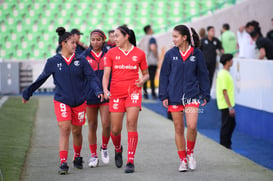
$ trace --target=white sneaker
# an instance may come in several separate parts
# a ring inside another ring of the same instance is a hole
[[[99,163],[99,159],[96,157],[91,157],[89,160],[88,166],[91,168],[93,168],[98,167]]]
[[[185,158],[182,162],[181,160],[180,166],[178,170],[180,172],[184,172],[188,170],[188,164],[186,159]]]
[[[192,153],[188,155],[187,154],[188,162],[188,166],[190,170],[195,170],[196,168],[196,164],[197,166],[196,161],[196,160],[193,153]]]
[[[107,149],[101,149],[101,158],[103,163],[105,164],[109,164],[110,158],[109,159],[109,154]]]

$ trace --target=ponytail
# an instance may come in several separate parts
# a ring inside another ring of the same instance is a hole
[[[63,27],[58,27],[56,30],[57,33],[59,37],[58,42],[61,47],[61,43],[64,41],[66,41],[73,35],[69,32],[66,32],[65,28]]]
[[[128,36],[128,40],[132,45],[136,46],[136,39],[135,34],[133,30],[128,28],[129,27],[122,25],[124,26],[119,26],[117,29],[121,31],[121,32],[125,37],[126,33]]]
[[[187,37],[187,41],[191,46],[195,47],[199,47],[200,41],[199,35],[197,33],[194,28],[191,28],[185,25],[177,25],[174,29],[174,30],[179,32],[182,36],[186,35]]]

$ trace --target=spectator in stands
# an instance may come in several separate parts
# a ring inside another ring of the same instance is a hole
[[[204,55],[206,63],[207,68],[209,72],[210,87],[212,86],[213,78],[216,66],[217,50],[222,53],[224,52],[220,40],[215,37],[215,30],[213,26],[208,26],[207,29],[207,37],[202,39],[200,48],[202,51]]]
[[[111,48],[115,47],[116,45],[114,39],[114,30],[110,30],[109,32],[108,30],[108,41],[106,43],[105,47],[109,50]]]
[[[85,44],[84,46],[84,43],[80,41],[81,35],[83,35],[83,33],[82,33],[77,29],[73,29],[72,28],[71,33],[76,41],[77,46],[76,49],[76,54],[80,55],[84,50],[88,48]]]
[[[255,49],[256,47],[255,43],[250,36],[248,32],[252,30],[249,30],[249,25],[248,27],[249,22],[245,25],[247,26],[243,26],[239,27],[239,29],[237,33],[237,37],[239,49],[239,53],[238,57],[242,58],[246,58],[255,59],[256,57]]]
[[[146,53],[147,58],[148,68],[150,80],[150,85],[152,92],[152,96],[154,100],[155,98],[156,100],[157,96],[155,92],[155,75],[157,70],[158,60],[158,52],[156,39],[153,36],[153,31],[151,25],[148,25],[144,27],[145,36],[140,40],[139,47],[141,49]],[[145,82],[143,87],[144,93],[144,98],[147,99],[148,99],[147,85],[147,82]]]
[[[231,143],[232,134],[234,130],[236,125],[235,118],[235,112],[234,105],[235,107],[234,90],[234,83],[231,75],[229,72],[231,65],[232,67],[233,61],[233,55],[231,54],[223,54],[220,60],[220,61],[223,65],[223,69],[219,71],[217,76],[216,83],[216,94],[217,104],[218,108],[221,112],[222,123],[220,133],[220,144],[224,146],[229,149],[231,149],[232,141]]]
[[[270,39],[262,37],[258,31],[254,30],[254,31],[250,33],[251,38],[252,36],[253,41],[257,42],[256,43],[256,45],[259,50],[260,56],[259,54],[259,59],[263,59],[266,58],[272,60],[273,60],[273,43]]]
[[[234,55],[236,53],[237,49],[237,42],[235,34],[231,31],[230,30],[230,25],[226,23],[224,24],[223,24],[222,28],[222,32],[221,39],[222,45],[225,53],[230,53]]]
[[[199,31],[200,40],[201,39],[202,39],[206,37],[206,32],[205,28],[201,28]]]
[[[273,43],[273,29],[271,30],[267,33],[267,38],[271,40]],[[271,20],[272,22],[272,27],[273,25],[273,17]]]

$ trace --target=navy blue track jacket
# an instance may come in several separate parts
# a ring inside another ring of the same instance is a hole
[[[81,56],[85,58],[89,63],[93,70],[95,74],[98,78],[100,82],[100,86],[102,87],[102,82],[104,71],[104,62],[103,58],[106,53],[107,53],[108,49],[104,46],[102,50],[102,54],[101,54],[99,62],[98,60],[97,62],[95,58],[91,53],[92,48],[90,47],[84,51],[82,52]],[[100,102],[100,100],[96,95],[93,89],[92,88],[90,89],[90,86],[87,85],[87,91],[90,90],[89,94],[87,95],[86,100],[87,98],[87,103],[88,105],[104,103],[110,101],[105,100],[104,102]],[[110,86],[110,83],[109,84]]]
[[[47,80],[50,75],[53,75],[54,82],[55,86],[54,97],[55,100],[63,103],[72,107],[78,106],[84,103],[86,99],[86,80],[90,86],[94,89],[96,95],[103,93],[100,81],[99,80],[90,66],[88,62],[85,58],[75,55],[70,64],[68,65],[64,58],[59,54],[58,54],[48,59],[46,63],[43,71],[35,82],[34,82],[23,91],[23,97],[26,101],[31,97],[35,90],[36,90]]]
[[[172,47],[165,55],[163,63],[161,69],[159,85],[159,97],[161,101],[168,99],[169,105],[183,105],[187,100],[198,99],[206,99],[208,103],[210,99],[210,84],[209,80],[208,71],[206,67],[204,57],[202,53],[198,48],[194,48],[194,50],[184,62],[178,48],[179,47]]]

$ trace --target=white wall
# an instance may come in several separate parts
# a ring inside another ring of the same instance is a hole
[[[273,0],[245,0],[240,2],[235,5],[216,11],[213,14],[199,18],[194,20],[190,23],[186,24],[196,29],[196,31],[203,27],[205,28],[210,25],[213,25],[216,29],[216,36],[219,37],[221,28],[224,23],[230,23],[231,31],[236,32],[241,25],[245,25],[247,21],[253,20],[257,20],[262,28],[262,32],[265,36],[270,29],[273,29],[271,21],[273,17],[273,13],[272,9],[273,5]],[[171,36],[172,28],[168,32],[156,35],[160,51],[163,47],[167,49],[172,46],[172,40]]]

